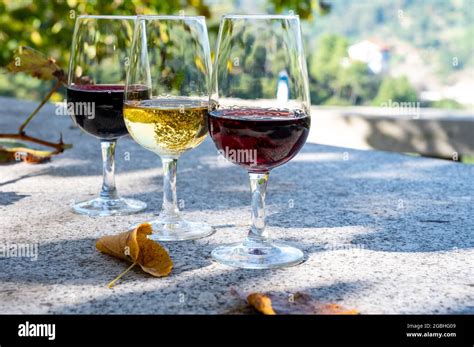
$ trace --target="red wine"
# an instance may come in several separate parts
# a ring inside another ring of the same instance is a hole
[[[304,144],[309,133],[310,121],[310,116],[301,111],[278,110],[262,108],[246,108],[244,109],[224,109],[209,112],[209,132],[219,151],[229,160],[245,168],[250,172],[266,172],[289,161],[297,154]]]
[[[124,89],[124,85],[75,85],[67,88],[68,111],[71,116],[77,125],[86,132],[96,137],[103,139],[115,139],[128,134],[124,121],[122,112],[123,108]],[[144,87],[137,89],[137,97],[142,94],[146,97],[148,90]]]

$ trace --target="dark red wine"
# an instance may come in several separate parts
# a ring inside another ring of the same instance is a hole
[[[88,133],[102,139],[115,139],[128,134],[124,121],[122,112],[123,108],[124,89],[124,85],[75,85],[67,88],[68,112],[79,127]],[[139,94],[144,94],[145,99],[148,92],[146,88],[137,89],[137,96],[139,99]]]
[[[246,108],[244,109],[226,109],[216,110],[209,113],[209,132],[219,151],[229,160],[245,168],[250,172],[266,172],[289,161],[297,154],[304,144],[308,135],[310,126],[310,117],[302,111],[277,110],[262,108]]]

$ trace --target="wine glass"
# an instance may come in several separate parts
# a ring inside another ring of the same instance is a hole
[[[286,267],[300,263],[304,258],[303,252],[294,247],[270,240],[265,229],[265,195],[270,170],[291,160],[303,146],[309,133],[310,123],[310,106],[306,65],[302,44],[299,17],[294,15],[226,15],[221,19],[211,85],[211,91],[209,121],[209,132],[220,153],[232,162],[246,169],[249,173],[252,198],[251,217],[252,223],[247,238],[241,243],[219,246],[212,251],[212,257],[221,263],[237,267],[258,269]]]
[[[127,77],[124,106],[124,115],[125,123],[132,138],[142,146],[160,156],[163,167],[163,203],[158,219],[151,221],[153,232],[150,238],[154,240],[173,241],[195,239],[207,236],[215,232],[212,227],[203,222],[183,220],[177,205],[176,184],[177,162],[181,154],[199,145],[205,138],[208,131],[207,122],[209,98],[210,54],[206,25],[204,17],[190,16],[167,16],[150,15],[137,17],[131,54],[130,68]]]
[[[73,204],[73,210],[77,213],[92,216],[126,215],[141,211],[146,208],[146,203],[137,200],[123,198],[118,195],[115,183],[115,150],[117,139],[128,134],[122,115],[125,76],[126,72],[126,65],[131,44],[135,16],[98,16],[80,15],[76,20],[72,44],[67,90],[68,112],[76,125],[85,132],[99,139],[101,144],[103,164],[103,183],[99,198]]]

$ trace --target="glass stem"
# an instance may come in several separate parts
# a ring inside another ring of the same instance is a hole
[[[115,182],[115,154],[116,140],[101,140],[101,145],[103,165],[103,182],[100,194],[100,197],[107,199],[117,199],[118,197]]]
[[[247,245],[254,245],[263,244],[268,241],[268,236],[265,230],[265,199],[267,183],[269,178],[269,172],[265,173],[249,173],[250,185],[252,196],[251,212],[252,224],[246,240]]]
[[[177,159],[173,158],[161,158],[163,167],[163,200],[162,209],[160,215],[162,219],[174,220],[179,219],[179,211],[177,203],[176,183],[177,165]]]

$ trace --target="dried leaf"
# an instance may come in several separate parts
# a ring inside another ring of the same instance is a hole
[[[16,139],[4,138],[0,140],[0,163],[17,162],[23,161],[32,164],[42,163],[51,159],[51,156],[57,154],[55,151],[41,150],[35,149],[29,146],[23,142],[17,141]]]
[[[18,72],[23,72],[40,79],[45,80],[49,80],[56,79],[62,82],[66,83],[66,75],[63,69],[56,64],[56,62],[52,57],[48,58],[40,52],[32,48],[25,46],[20,46],[15,54],[12,62],[7,65],[7,69],[11,72],[17,73]]]
[[[323,303],[308,294],[300,292],[297,292],[292,295],[280,295],[277,293],[267,293],[271,301],[273,309],[279,314],[358,314],[357,310],[351,310],[334,303]]]
[[[247,298],[248,303],[260,312],[266,315],[274,315],[276,314],[274,310],[273,311],[272,303],[271,299],[267,296],[263,294],[259,293],[251,293]]]
[[[298,292],[289,295],[285,293],[276,292],[260,293],[252,293],[246,296],[234,289],[233,289],[231,293],[239,296],[246,301],[246,307],[242,307],[237,309],[233,309],[231,313],[243,314],[248,313],[247,307],[251,307],[258,312],[266,315],[285,314],[304,314],[309,315],[320,314],[324,315],[335,314],[358,314],[358,310],[348,309],[334,303],[323,303],[306,293]]]
[[[147,235],[152,234],[152,230],[151,225],[147,223],[143,223],[134,229],[117,235],[101,237],[96,243],[96,248],[101,252],[138,264],[146,272],[156,277],[166,276],[171,272],[173,264],[168,252],[159,244],[147,238]]]

